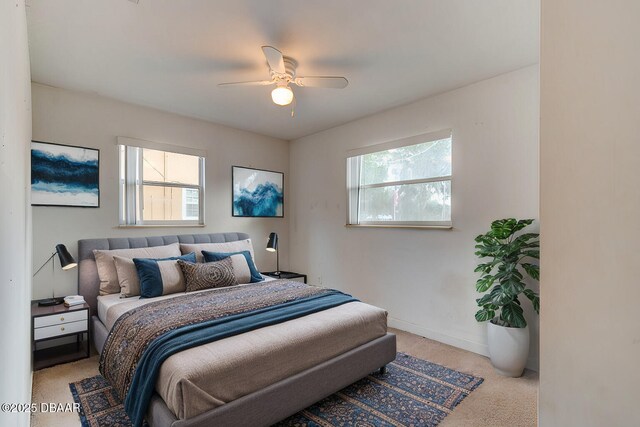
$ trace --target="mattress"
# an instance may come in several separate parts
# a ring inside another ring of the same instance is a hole
[[[360,302],[352,302],[337,307],[186,350],[169,357],[162,365],[156,385],[156,391],[179,420],[190,418],[256,391],[328,360],[386,334],[387,330],[387,313],[382,309]],[[118,295],[98,296],[98,316],[109,330],[120,315],[134,307],[156,300],[175,297],[182,293],[150,299],[129,298],[121,299]]]

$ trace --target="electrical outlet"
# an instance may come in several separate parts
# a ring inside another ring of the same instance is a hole
[[[317,277],[317,281],[318,285],[322,285],[323,283],[322,279],[322,275],[318,275]]]

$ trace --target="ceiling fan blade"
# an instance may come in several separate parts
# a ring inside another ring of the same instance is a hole
[[[238,86],[265,86],[269,85],[274,84],[274,82],[269,80],[269,81],[265,80],[263,81],[253,81],[237,82],[221,83],[217,85],[221,87]]]
[[[329,88],[333,88],[340,89],[345,88],[348,84],[348,80],[343,77],[321,76],[311,76],[309,77],[300,77],[296,78],[293,82],[297,85],[301,87],[310,87]]]
[[[285,74],[285,66],[283,56],[281,52],[277,49],[271,46],[262,46],[262,49],[271,70],[277,73],[281,74]]]

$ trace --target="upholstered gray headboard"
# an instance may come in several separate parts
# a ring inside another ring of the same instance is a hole
[[[79,261],[78,276],[78,284],[79,294],[83,296],[91,308],[92,315],[97,315],[97,299],[100,284],[93,249],[103,250],[137,248],[145,247],[160,246],[178,242],[190,244],[195,243],[220,243],[248,239],[249,235],[245,233],[232,232],[230,233],[177,235],[146,237],[118,238],[84,239],[78,241],[78,257]]]

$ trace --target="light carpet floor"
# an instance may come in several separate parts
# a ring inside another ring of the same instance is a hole
[[[479,355],[405,332],[391,329],[390,331],[397,334],[399,351],[463,372],[484,378],[485,382],[466,398],[439,426],[445,427],[449,426],[480,427],[492,426],[499,427],[528,427],[537,425],[537,405],[538,373],[526,370],[522,378],[509,378],[498,375],[493,369],[488,359]],[[91,358],[34,372],[32,402],[37,404],[44,403],[74,403],[67,384],[98,374],[98,356],[94,354]],[[31,418],[31,427],[62,427],[81,426],[77,413],[34,413]]]

